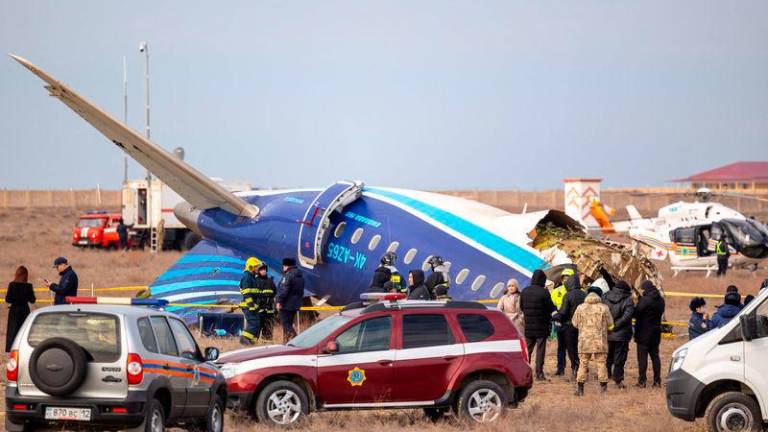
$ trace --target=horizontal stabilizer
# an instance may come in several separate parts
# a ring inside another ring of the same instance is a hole
[[[159,178],[188,202],[198,209],[221,208],[239,216],[256,217],[259,209],[231,193],[219,185],[167,151],[143,137],[96,106],[25,59],[11,54],[12,58],[28,69],[48,84],[46,87],[51,95],[59,99],[139,163]]]

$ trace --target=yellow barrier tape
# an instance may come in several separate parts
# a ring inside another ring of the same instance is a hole
[[[207,304],[185,303],[171,303],[167,306],[176,307],[210,308],[214,309],[219,308],[229,309],[234,308],[239,308],[239,304]],[[136,292],[148,288],[148,286],[122,286],[118,287],[111,287],[93,288],[92,291],[97,292]],[[668,291],[664,291],[664,296],[675,297],[692,297],[715,298],[722,298],[722,294],[710,294]],[[340,311],[344,306],[310,306],[300,308],[301,311]],[[673,321],[666,321],[662,324],[674,326],[688,326],[687,322]],[[483,304],[496,304],[499,299],[483,299],[476,302]],[[49,292],[49,288],[35,288],[34,292]],[[52,303],[51,299],[38,299],[36,303]],[[81,293],[91,291],[87,288],[81,288]],[[8,291],[6,289],[0,289],[0,293]],[[0,299],[0,303],[4,303],[4,299]]]
[[[138,291],[149,288],[146,286],[124,286],[122,287],[100,288],[94,288],[94,292],[113,292],[134,291]],[[87,291],[89,288],[80,288]]]
[[[235,308],[239,309],[239,304],[207,304],[185,303],[170,303],[166,305],[169,307],[183,307],[206,308],[229,308],[227,309]]]
[[[687,322],[677,321],[662,321],[662,322],[663,325],[667,325],[681,327],[687,327],[688,325],[688,323]]]
[[[37,299],[36,302],[36,304],[43,303],[51,303],[54,301],[50,299]],[[5,301],[4,299],[0,299],[0,303],[5,303]]]
[[[170,303],[166,306],[173,307],[183,307],[206,308],[210,308],[239,309],[239,304],[207,304],[185,303]],[[342,306],[310,306],[306,307],[301,307],[299,311],[338,311],[344,308]],[[661,324],[679,327],[687,327],[689,323],[680,321],[663,321]],[[39,299],[36,303],[41,303],[48,304],[52,303],[52,300],[48,299]],[[491,302],[487,300],[479,302],[483,303],[487,303]],[[4,299],[0,299],[0,303],[4,303]]]
[[[94,292],[126,292],[131,291],[135,292],[143,289],[147,289],[149,286],[124,286],[120,287],[98,288],[93,289]],[[34,292],[49,292],[51,289],[44,287],[39,288],[34,288]],[[85,287],[79,287],[79,292],[90,292],[92,289]],[[7,289],[0,289],[0,293],[3,293],[7,292]]]
[[[150,288],[145,285],[139,285],[137,286],[129,286],[107,287],[93,288],[93,292],[128,292],[132,291],[136,292],[142,290]],[[724,294],[713,294],[682,292],[668,291],[664,291],[664,296],[675,297],[692,297],[715,298],[722,298]],[[476,301],[483,304],[494,304],[498,302],[498,299],[483,299]],[[34,292],[50,292],[48,288],[34,288]],[[92,289],[85,287],[80,287],[80,293],[90,292]],[[7,289],[0,288],[0,293],[7,292]]]

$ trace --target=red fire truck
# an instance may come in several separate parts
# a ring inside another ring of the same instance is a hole
[[[119,221],[122,217],[120,213],[112,213],[102,210],[90,210],[81,214],[77,223],[73,229],[72,240],[73,246],[80,247],[111,248],[119,248],[119,237],[117,231],[117,226]]]

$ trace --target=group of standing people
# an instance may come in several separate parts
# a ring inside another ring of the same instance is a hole
[[[524,333],[529,358],[532,362],[535,353],[534,371],[537,380],[545,380],[544,365],[547,339],[554,332],[558,345],[557,366],[556,375],[565,375],[567,358],[577,382],[576,395],[583,395],[590,362],[595,364],[602,389],[606,391],[609,380],[613,380],[619,388],[624,388],[624,369],[633,335],[636,343],[638,367],[637,387],[646,387],[648,363],[650,357],[653,373],[652,386],[661,386],[661,366],[659,351],[665,302],[659,291],[651,281],[643,281],[640,286],[641,295],[635,304],[630,286],[624,281],[614,281],[608,273],[601,269],[601,277],[597,281],[586,283],[575,269],[567,268],[562,271],[561,285],[551,290],[546,289],[547,277],[543,271],[537,269],[532,275],[530,285],[520,293],[517,281],[513,279],[508,282],[507,291],[497,305]]]
[[[260,338],[269,340],[273,338],[272,331],[276,313],[281,324],[284,343],[296,336],[296,331],[294,323],[304,297],[304,282],[302,273],[296,266],[296,261],[292,258],[283,258],[282,263],[283,275],[277,288],[268,273],[268,265],[255,257],[250,257],[247,261],[240,283],[240,292],[242,296],[240,307],[246,320],[246,327],[241,334],[240,343],[246,345],[252,345]]]
[[[9,283],[6,293],[5,301],[9,308],[9,312],[7,324],[5,352],[9,352],[17,334],[30,312],[29,305],[37,302],[33,286],[29,281],[29,270],[24,266],[19,266],[15,271],[13,281]],[[54,295],[53,305],[65,304],[67,296],[77,296],[78,284],[78,277],[66,258],[59,257],[54,260],[53,266],[57,271],[60,278],[58,283],[52,282],[45,278],[41,279],[44,284]]]
[[[393,252],[387,252],[382,257],[379,265],[375,270],[367,293],[401,293],[406,295],[409,300],[437,300],[450,299],[448,292],[450,287],[450,279],[445,261],[441,256],[432,256],[428,261],[431,271],[428,277],[422,269],[411,269],[408,274],[407,285],[403,283],[402,278],[396,266],[398,256]]]
[[[716,307],[715,313],[711,315],[707,312],[705,299],[701,297],[695,297],[689,303],[689,307],[691,314],[688,325],[689,336],[689,340],[694,339],[711,330],[725,326],[729,322],[745,308],[755,297],[752,295],[745,296],[743,302],[737,286],[733,285],[729,285],[726,289],[722,304]],[[768,285],[768,278],[761,284],[761,289]]]

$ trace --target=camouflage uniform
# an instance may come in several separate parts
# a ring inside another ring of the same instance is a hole
[[[577,377],[577,383],[585,383],[588,373],[589,361],[597,362],[598,372],[598,379],[600,383],[607,383],[609,379],[606,366],[606,357],[608,349],[607,335],[609,328],[613,326],[613,319],[607,306],[602,303],[600,297],[593,293],[590,293],[583,304],[578,306],[571,322],[579,331],[578,349],[580,362]]]

